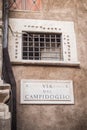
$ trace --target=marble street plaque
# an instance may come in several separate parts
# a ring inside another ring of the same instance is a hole
[[[73,87],[73,82],[70,80],[21,80],[21,91],[20,89],[21,93],[20,97],[21,101],[20,99],[21,104],[74,104],[74,100]]]

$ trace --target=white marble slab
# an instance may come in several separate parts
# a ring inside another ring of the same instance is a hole
[[[71,80],[21,80],[21,95],[20,93],[21,104],[74,104],[74,99],[73,88],[73,84]]]

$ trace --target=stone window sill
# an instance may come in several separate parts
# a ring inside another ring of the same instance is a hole
[[[60,61],[54,62],[56,61],[32,61],[28,60],[30,61],[23,60],[21,61],[14,61],[13,60],[12,65],[28,65],[41,66],[52,66],[65,67],[80,67],[80,62],[70,62]]]

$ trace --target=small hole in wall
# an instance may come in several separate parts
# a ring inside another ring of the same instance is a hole
[[[45,29],[45,27],[42,28]]]
[[[18,48],[17,44],[15,47]]]
[[[70,45],[67,46],[70,48]]]
[[[61,28],[58,29],[61,30]]]
[[[68,51],[70,51],[70,48],[68,48]]]
[[[35,27],[38,28],[38,26]]]
[[[17,58],[17,56],[14,57]]]
[[[17,49],[15,49],[15,52],[17,52]]]
[[[54,29],[57,30],[57,28]]]
[[[18,42],[15,43],[18,44]]]

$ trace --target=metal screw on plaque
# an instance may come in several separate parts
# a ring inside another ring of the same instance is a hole
[[[26,84],[26,87],[28,87],[28,84]]]
[[[67,84],[66,87],[67,88],[68,88]]]

